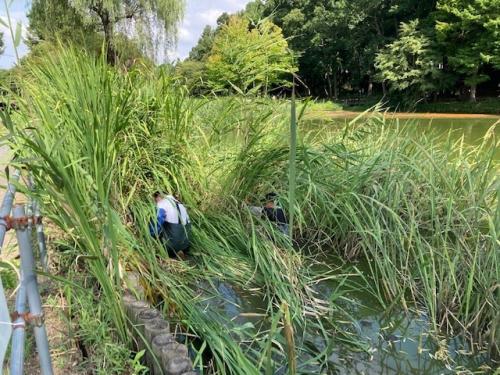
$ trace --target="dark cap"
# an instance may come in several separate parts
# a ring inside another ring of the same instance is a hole
[[[278,196],[277,193],[273,192],[269,192],[271,193],[267,193],[265,197],[265,200],[269,202],[269,201],[273,201],[277,199]]]

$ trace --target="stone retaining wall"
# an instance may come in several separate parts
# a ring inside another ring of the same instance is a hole
[[[123,303],[127,316],[134,326],[133,331],[137,342],[138,350],[146,349],[145,360],[146,364],[151,370],[151,374],[156,375],[197,375],[193,370],[193,366],[188,354],[188,348],[184,345],[176,342],[170,331],[169,323],[163,319],[160,312],[152,307],[146,302],[138,300],[130,294],[126,294],[123,298]],[[148,348],[152,348],[152,353]]]

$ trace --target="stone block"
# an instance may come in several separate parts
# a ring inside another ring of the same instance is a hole
[[[162,366],[161,356],[162,356],[163,347],[175,341],[173,337],[169,334],[160,334],[155,337],[152,341],[152,348],[154,356],[151,356],[150,359],[152,361],[153,365],[150,367],[153,375],[163,375]],[[156,357],[157,361],[153,358]]]
[[[133,324],[137,324],[137,316],[142,310],[149,309],[150,307],[148,303],[144,301],[134,301],[128,305],[128,313],[127,315]]]
[[[171,354],[167,357],[162,357],[162,363],[164,370],[165,375],[181,375],[186,372],[192,370],[192,364],[191,360],[185,357],[181,356],[177,354]]]

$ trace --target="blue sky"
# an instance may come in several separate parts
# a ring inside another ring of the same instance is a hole
[[[248,0],[187,0],[187,5],[185,17],[179,28],[178,43],[177,48],[171,51],[169,57],[173,60],[178,58],[182,59],[186,57],[191,49],[196,43],[204,28],[207,24],[215,26],[218,16],[224,12],[232,13],[244,8]],[[0,57],[0,68],[9,68],[15,64],[15,55],[9,31],[4,26],[0,25],[0,31],[4,32],[5,51]],[[26,14],[29,9],[29,0],[13,0],[10,10],[10,14],[14,24],[19,20],[26,28],[27,24]],[[0,3],[0,18],[6,21],[6,13],[3,5]],[[28,51],[25,45],[19,47],[20,56],[26,54]]]

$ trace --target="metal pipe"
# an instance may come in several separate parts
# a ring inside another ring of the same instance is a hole
[[[35,271],[35,262],[30,239],[30,233],[27,226],[19,226],[16,230],[16,234],[21,256],[21,269],[23,273],[30,313],[33,323],[33,329],[35,337],[36,345],[39,356],[40,366],[42,375],[52,375],[53,371],[52,366],[47,335],[43,319],[42,305],[38,287],[37,279]],[[13,220],[20,219],[25,217],[25,209],[23,205],[14,206],[13,213]]]
[[[39,247],[40,257],[43,269],[46,272],[48,272],[47,254],[46,245],[46,241],[44,233],[44,228],[43,224],[41,220],[42,216],[41,217],[40,205],[36,199],[34,202],[34,216],[36,224],[37,241]]]
[[[16,298],[16,309],[17,317],[13,323],[13,329],[11,350],[10,375],[22,375],[24,370],[24,358],[25,336],[25,321],[23,315],[26,311],[26,288],[22,271],[21,270],[20,286]]]
[[[42,265],[43,270],[48,273],[47,252],[46,247],[46,243],[43,224],[41,220],[41,214],[40,205],[37,199],[33,198],[31,202],[32,206],[32,210],[36,224],[37,241],[39,249],[40,258]],[[35,186],[33,176],[30,174],[28,179],[29,187],[34,192]]]
[[[15,184],[10,181],[7,185],[7,189],[4,196],[2,203],[0,207],[0,254],[2,249],[7,228],[7,223],[4,218],[10,214],[13,203],[16,190]],[[20,174],[20,170],[15,170],[11,181],[16,182],[19,180]]]
[[[12,332],[11,318],[8,310],[7,299],[6,301],[3,285],[0,277],[0,363],[3,364],[8,345]],[[0,367],[0,374],[2,373],[2,369],[1,364]]]
[[[12,333],[12,328],[10,324],[11,319],[8,313],[7,304],[2,283],[0,278],[0,319],[2,323],[8,325],[8,326],[0,330],[0,363],[3,363],[3,361],[8,342]],[[13,183],[9,182],[4,197],[0,206],[0,254],[2,249],[8,225],[7,221],[4,218],[10,215],[11,210],[14,199],[16,188]],[[12,182],[19,180],[20,174],[20,170],[15,170],[11,180]],[[1,374],[1,367],[0,372]]]

